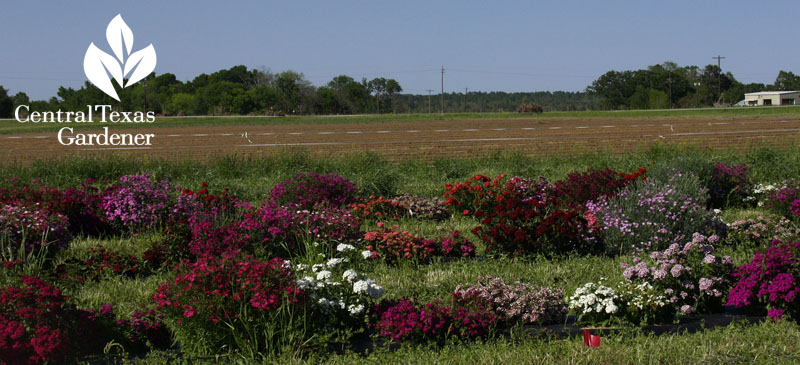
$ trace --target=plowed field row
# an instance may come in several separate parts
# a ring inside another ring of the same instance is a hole
[[[252,155],[284,149],[301,148],[316,154],[327,155],[363,151],[376,151],[391,159],[421,158],[425,159],[450,156],[471,157],[502,149],[511,149],[530,155],[558,155],[602,149],[620,153],[658,143],[699,145],[713,148],[742,150],[765,144],[798,146],[800,133],[800,116],[787,117],[743,118],[680,118],[612,119],[608,118],[500,119],[472,119],[439,121],[327,124],[266,126],[172,127],[127,129],[110,127],[110,133],[154,133],[153,145],[148,147],[80,146],[60,145],[54,132],[21,134],[0,136],[6,161],[65,156],[101,154],[129,154],[178,158],[205,159],[224,154]],[[80,130],[81,133],[99,133],[101,128],[89,131]]]

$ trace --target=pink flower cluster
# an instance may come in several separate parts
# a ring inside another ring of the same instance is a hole
[[[729,256],[721,257],[715,256],[713,244],[720,240],[716,235],[707,237],[698,233],[694,233],[691,241],[682,246],[678,244],[673,244],[663,251],[653,251],[645,258],[634,256],[633,265],[622,264],[624,279],[631,281],[646,282],[663,291],[671,306],[687,313],[685,306],[689,306],[692,312],[706,313],[720,311],[722,307],[724,294],[728,291],[730,284],[728,278],[733,269],[732,260]]]
[[[558,288],[533,287],[523,283],[505,284],[501,279],[490,276],[486,276],[478,279],[478,284],[469,286],[458,285],[452,295],[456,303],[466,304],[478,302],[490,309],[504,321],[511,323],[516,322],[544,324],[556,323],[564,320],[568,310],[564,297],[563,289]]]
[[[757,251],[750,263],[740,266],[733,275],[737,281],[730,291],[727,304],[738,307],[765,307],[769,308],[768,314],[774,321],[786,314],[796,320],[800,317],[800,279],[800,242],[784,243],[777,240],[765,251]]]
[[[200,204],[192,195],[182,195],[176,202],[172,201],[173,190],[166,180],[156,182],[151,180],[149,173],[141,175],[127,175],[120,177],[119,182],[105,191],[99,205],[100,209],[108,221],[133,230],[139,229],[166,221],[172,212],[179,213],[191,216],[193,212],[200,209]]]
[[[44,244],[51,250],[65,248],[73,238],[68,229],[69,223],[64,215],[46,210],[37,203],[27,205],[20,203],[4,204],[0,203],[0,236],[5,246],[12,250],[18,249],[24,240],[26,251],[33,250]]]

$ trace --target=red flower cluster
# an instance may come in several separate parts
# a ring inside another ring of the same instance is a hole
[[[538,252],[549,254],[573,251],[590,251],[594,249],[593,239],[587,236],[590,227],[585,215],[585,203],[601,196],[609,196],[636,179],[642,178],[647,171],[643,168],[631,174],[621,173],[608,169],[574,173],[552,185],[543,180],[538,182],[519,178],[506,179],[505,173],[493,179],[479,174],[462,183],[445,185],[445,202],[455,210],[479,219],[481,224],[471,231],[486,243],[487,250],[515,255]]]
[[[137,257],[129,254],[123,254],[116,251],[106,249],[102,247],[90,248],[87,260],[71,259],[55,268],[61,279],[67,282],[74,282],[97,281],[109,275],[115,275],[131,277],[138,275],[144,271],[143,264]]]
[[[243,303],[247,303],[256,310],[271,311],[284,304],[294,304],[303,301],[304,293],[296,288],[293,274],[282,266],[284,262],[282,258],[275,258],[266,262],[247,256],[241,256],[231,253],[226,253],[220,256],[204,256],[196,262],[184,262],[176,268],[180,274],[172,281],[163,283],[153,296],[158,310],[175,319],[217,322],[222,319],[229,320],[235,317]]]
[[[380,257],[389,262],[395,262],[406,259],[426,260],[434,256],[465,257],[474,256],[474,244],[461,237],[457,231],[438,242],[434,240],[429,240],[406,231],[395,231],[400,226],[394,226],[390,228],[385,228],[381,231],[371,231],[366,233],[364,237],[368,244],[365,248],[371,252],[374,259]],[[379,223],[379,227],[384,227],[383,223]]]
[[[406,215],[408,211],[407,207],[398,201],[390,199],[386,199],[382,196],[377,198],[373,195],[371,195],[368,201],[350,204],[349,206],[355,215],[362,219],[397,220]]]

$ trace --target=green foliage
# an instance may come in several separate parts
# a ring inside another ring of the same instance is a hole
[[[14,102],[11,97],[8,96],[8,90],[0,86],[0,118],[11,118],[13,113]]]

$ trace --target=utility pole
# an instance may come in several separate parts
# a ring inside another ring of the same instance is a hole
[[[463,108],[465,113],[466,113],[467,105],[467,100],[468,88],[465,88],[464,101],[464,108]]]
[[[426,89],[429,95],[428,102],[428,114],[432,113],[431,112],[431,94],[433,90],[431,89]]]
[[[671,73],[670,71],[667,82],[669,89],[669,104],[671,109],[673,104],[672,101],[672,84],[673,82],[671,78]]]
[[[443,114],[444,114],[444,93],[443,86],[444,74],[445,70],[443,66],[442,65],[441,74],[441,108],[440,113]]]
[[[718,99],[718,103],[721,99],[721,76],[722,72],[721,67],[721,59],[727,58],[719,55],[715,57],[712,57],[712,59],[717,59],[718,63],[718,95],[719,93]]]

